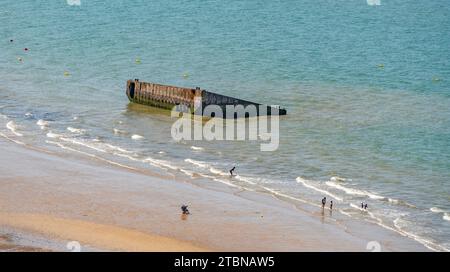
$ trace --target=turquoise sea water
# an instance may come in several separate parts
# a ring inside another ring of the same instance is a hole
[[[310,204],[312,211],[323,196],[334,199],[336,208],[342,213],[335,218],[344,221],[348,217],[371,221],[417,240],[435,250],[450,250],[450,6],[447,0],[416,1],[382,0],[380,6],[369,6],[365,0],[333,1],[322,0],[282,1],[118,1],[81,0],[81,6],[69,6],[65,0],[47,2],[2,0],[0,4],[0,116],[2,134],[19,141],[46,148],[65,148],[62,152],[81,151],[129,166],[156,169],[191,178],[198,183],[208,180],[273,194],[283,200]],[[283,105],[289,112],[280,122],[280,147],[276,152],[259,152],[259,142],[174,142],[169,135],[174,120],[160,112],[129,104],[124,92],[126,79],[134,79],[191,87],[200,86],[207,90],[263,103]],[[233,165],[237,165],[238,178],[230,179],[225,175]],[[369,213],[357,209],[362,201],[369,203]],[[142,135],[143,139],[133,140],[132,135]]]

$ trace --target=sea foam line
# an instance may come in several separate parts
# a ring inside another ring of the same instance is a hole
[[[20,145],[26,145],[26,144],[20,141],[18,141],[9,137],[6,135],[0,132],[0,136],[8,140]]]
[[[393,221],[393,222],[396,229],[390,228],[393,230],[402,235],[410,238],[418,242],[423,245],[427,248],[433,251],[439,251],[450,252],[450,250],[447,248],[435,243],[417,235],[410,232],[406,231],[401,227],[399,223],[402,219],[398,218]],[[389,228],[388,225],[387,228]]]
[[[75,152],[91,157],[108,163],[114,165],[132,170],[133,170],[137,171],[138,169],[125,165],[112,161],[108,160],[90,153],[89,153],[71,148],[66,146],[62,144],[57,142],[51,141],[46,140],[46,144],[47,143],[59,146],[60,148],[65,149],[70,151]]]
[[[49,125],[50,124],[46,121],[41,119],[37,121],[36,125],[38,125],[41,129],[42,130],[46,129]]]
[[[436,207],[432,207],[431,209],[430,207],[430,211],[434,213],[442,213],[443,215],[442,219],[448,221],[450,221],[450,214],[446,211],[440,208]]]
[[[325,184],[330,187],[343,191],[347,194],[351,195],[366,196],[372,199],[379,199],[377,200],[385,199],[385,197],[369,192],[361,190],[350,188],[343,186],[332,181],[329,181],[325,182]]]
[[[404,230],[403,229],[398,223],[400,219],[401,218],[397,218],[392,222],[394,223],[394,227],[385,224],[382,219],[377,217],[372,213],[368,210],[362,209],[357,205],[350,202],[350,206],[358,210],[366,212],[371,218],[376,220],[377,222],[376,224],[386,229],[397,233],[405,237],[407,237],[414,240],[418,242],[427,248],[433,251],[448,251],[450,250],[440,245],[434,243],[424,238]]]
[[[431,210],[430,211],[434,213],[445,213],[446,211],[437,207],[433,207],[429,209]]]
[[[10,121],[6,124],[6,128],[8,128],[11,132],[17,136],[22,137],[24,136],[22,135],[24,134],[17,132],[17,126],[15,122],[14,121]]]
[[[140,140],[144,139],[144,137],[140,135],[135,134],[131,136],[131,139],[136,140]]]
[[[340,197],[333,194],[332,193],[322,189],[316,187],[310,184],[304,179],[301,177],[297,177],[296,180],[299,183],[303,185],[303,186],[316,191],[324,194],[334,198],[335,199],[339,201],[343,201],[343,198]]]
[[[80,129],[71,127],[67,127],[67,130],[73,133],[79,134],[83,134],[87,131],[84,129]]]
[[[277,191],[268,187],[262,186],[260,187],[267,191],[271,193],[280,197],[286,198],[292,200],[300,202],[314,206],[318,207],[322,207],[320,205],[316,204],[314,204],[305,200],[288,195]]]
[[[444,220],[449,221],[450,221],[450,214],[446,213],[445,213],[443,217]]]

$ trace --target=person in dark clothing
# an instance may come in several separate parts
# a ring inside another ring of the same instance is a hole
[[[364,206],[365,211],[368,207],[367,202]]]
[[[191,213],[189,211],[188,209],[188,206],[186,205],[182,205],[181,207],[182,213],[186,215]]]
[[[330,201],[330,210],[332,210],[333,206],[333,201]]]
[[[322,200],[322,208],[324,208],[326,204],[326,198],[325,196]]]
[[[234,167],[229,171],[231,176],[235,175],[232,173],[234,172],[236,167]]]

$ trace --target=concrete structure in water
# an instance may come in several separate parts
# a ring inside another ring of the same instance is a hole
[[[198,87],[194,89],[171,86],[152,83],[141,82],[137,79],[127,81],[126,94],[131,102],[172,110],[176,106],[183,111],[188,111],[192,113],[209,117],[216,117],[203,110],[210,105],[217,105],[223,112],[223,118],[234,118],[251,117],[269,115],[287,115],[286,110],[277,107],[264,105],[214,93],[202,90]],[[227,106],[238,106],[240,105],[247,109],[255,107],[256,111],[234,111],[227,114]]]

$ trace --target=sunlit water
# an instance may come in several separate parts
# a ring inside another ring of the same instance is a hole
[[[369,5],[366,0],[336,1],[118,1],[81,0],[81,5],[69,5],[67,1],[19,1],[5,0],[0,2],[0,116],[1,134],[18,142],[100,158],[125,167],[144,168],[184,176],[189,179],[224,183],[230,186],[273,194],[285,201],[309,205],[313,211],[323,196],[333,200],[341,215],[371,221],[415,239],[435,250],[450,250],[450,65],[450,6],[446,0],[420,1],[381,1],[379,5]],[[191,87],[199,86],[207,90],[258,102],[282,105],[289,113],[280,120],[280,146],[276,152],[260,152],[260,142],[173,141],[170,132],[174,119],[163,112],[129,104],[124,92],[126,79],[135,79]],[[369,212],[362,213],[359,209],[361,201],[369,204]],[[230,180],[228,170],[235,165],[238,176]]]

